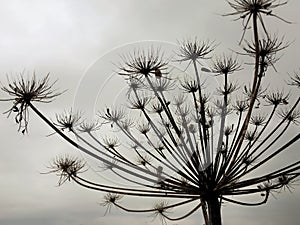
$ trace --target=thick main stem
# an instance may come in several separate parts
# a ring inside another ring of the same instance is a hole
[[[209,196],[206,200],[208,208],[208,212],[210,224],[208,225],[222,225],[221,214],[221,205],[220,203],[217,195],[212,193]]]

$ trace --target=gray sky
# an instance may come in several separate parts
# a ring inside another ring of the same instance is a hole
[[[19,73],[23,71],[44,74],[50,72],[53,79],[59,78],[58,87],[69,91],[50,105],[40,105],[41,109],[52,116],[63,109],[71,106],[79,81],[97,59],[116,48],[129,43],[150,40],[174,43],[178,40],[196,36],[200,39],[210,39],[220,43],[217,52],[228,51],[228,47],[236,49],[241,33],[241,21],[233,22],[232,18],[219,15],[231,11],[225,1],[217,0],[154,0],[150,1],[130,0],[99,1],[95,0],[62,0],[52,1],[48,0],[8,1],[1,0],[0,5],[0,66],[1,81],[5,80],[5,76]],[[101,200],[101,194],[83,189],[71,183],[56,188],[57,178],[53,175],[41,175],[40,172],[48,171],[46,167],[51,159],[60,154],[74,151],[56,136],[44,137],[52,132],[32,114],[29,135],[18,134],[12,118],[7,120],[4,115],[0,117],[1,130],[0,185],[0,224],[7,225],[105,225],[130,224],[160,224],[160,220],[154,220],[146,215],[141,216],[116,210],[103,217],[105,209],[98,205]],[[300,219],[298,207],[300,198],[300,187],[292,194],[288,192],[278,195],[276,199],[272,198],[268,204],[257,208],[245,208],[228,204],[223,207],[224,224],[266,225],[297,224]],[[299,69],[300,29],[299,1],[290,0],[288,5],[278,10],[279,15],[296,23],[289,25],[278,21],[269,25],[275,33],[284,34],[288,40],[294,41],[279,63],[278,68],[279,72],[273,76],[280,80],[286,73]],[[199,224],[200,214],[176,223],[183,225]],[[5,111],[10,105],[1,103],[1,111]]]

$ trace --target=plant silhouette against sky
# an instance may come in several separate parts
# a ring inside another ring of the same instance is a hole
[[[290,23],[275,14],[274,9],[288,3],[275,0],[233,0],[228,2],[234,11],[224,16],[233,16],[242,21],[243,29],[240,41],[240,51],[220,56],[213,56],[214,49],[218,46],[215,42],[201,41],[196,38],[184,40],[179,46],[174,57],[165,59],[163,52],[154,48],[136,50],[122,57],[123,61],[118,68],[118,73],[128,83],[127,108],[122,106],[112,106],[99,111],[98,118],[90,122],[80,113],[70,110],[57,115],[55,122],[44,115],[36,106],[35,102],[50,102],[62,93],[53,89],[55,82],[51,83],[48,75],[40,80],[34,75],[31,79],[21,75],[14,80],[8,80],[8,85],[2,85],[2,90],[10,96],[2,101],[12,101],[13,106],[6,112],[8,116],[13,115],[20,131],[25,134],[28,130],[29,110],[33,111],[60,136],[75,148],[94,158],[102,169],[101,173],[115,178],[124,185],[107,184],[101,181],[90,181],[83,176],[89,166],[82,160],[68,155],[55,158],[49,167],[49,173],[55,173],[59,178],[59,185],[71,181],[86,188],[106,193],[102,205],[107,207],[107,213],[114,206],[128,212],[148,213],[161,218],[162,222],[181,220],[201,209],[205,225],[222,225],[221,207],[224,201],[245,206],[258,206],[266,203],[270,196],[283,190],[291,190],[297,180],[300,170],[300,159],[292,159],[281,167],[270,169],[273,161],[285,152],[292,150],[300,138],[299,132],[292,135],[288,133],[291,126],[299,125],[300,119],[298,87],[300,83],[299,73],[290,74],[286,84],[294,88],[294,95],[280,91],[264,81],[271,73],[276,73],[276,63],[281,59],[277,56],[288,47],[289,43],[276,35],[271,35],[264,20],[265,17],[272,17],[286,23]],[[124,197],[154,198],[156,203],[148,208],[129,208],[119,201]],[[177,63],[191,70],[193,74],[181,73],[182,77],[175,77],[169,66]],[[213,90],[208,89],[202,74],[206,74],[219,80],[220,85]],[[235,81],[234,74],[248,77],[247,84],[240,84]],[[98,130],[113,131],[113,136],[97,136]],[[170,214],[178,207],[182,207],[183,214],[175,217]],[[248,57],[249,65],[240,63],[240,57]],[[244,201],[238,196],[252,196],[252,202]]]

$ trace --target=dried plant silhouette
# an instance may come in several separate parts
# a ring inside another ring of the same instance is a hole
[[[295,91],[287,93],[280,91],[264,80],[277,71],[275,65],[279,60],[278,54],[290,46],[284,39],[270,34],[264,21],[266,16],[289,23],[275,14],[274,9],[287,3],[274,0],[234,0],[228,2],[234,11],[224,16],[237,16],[237,20],[242,20],[243,28],[238,55],[232,54],[213,57],[213,51],[217,46],[214,42],[192,39],[183,41],[176,51],[177,55],[171,59],[164,59],[164,53],[154,48],[135,51],[122,57],[123,62],[118,69],[118,74],[123,77],[128,85],[128,107],[114,106],[99,111],[97,121],[87,122],[81,114],[71,110],[57,115],[55,122],[45,116],[36,106],[35,102],[50,102],[61,93],[53,90],[54,83],[49,83],[49,75],[39,81],[35,75],[31,79],[21,76],[6,85],[2,85],[2,90],[10,96],[2,101],[12,101],[13,105],[6,113],[14,115],[20,131],[26,132],[28,128],[29,113],[30,109],[35,113],[61,137],[75,148],[85,153],[99,162],[100,173],[117,181],[119,185],[87,180],[83,174],[88,168],[82,160],[69,156],[57,157],[49,167],[49,173],[55,173],[59,178],[59,186],[69,180],[85,188],[106,193],[101,205],[107,207],[108,213],[113,206],[128,212],[149,213],[154,217],[159,217],[163,222],[181,220],[201,209],[205,225],[222,225],[221,206],[225,202],[248,206],[258,206],[266,203],[270,196],[283,190],[291,190],[295,184],[300,173],[300,159],[291,159],[280,167],[271,164],[283,154],[293,149],[300,138],[299,132],[292,134],[288,130],[300,122],[299,99],[300,76],[298,72],[289,75],[289,79],[286,83]],[[148,208],[130,208],[124,205],[125,197],[154,198],[156,202]],[[184,65],[193,72],[189,76],[185,72],[180,78],[173,76],[169,63]],[[204,73],[217,79],[221,85],[213,90],[207,89],[206,82],[203,78]],[[233,77],[235,73],[245,77],[248,83],[239,84]],[[113,136],[97,137],[98,130],[113,131]],[[178,207],[183,214],[176,217],[170,214]],[[246,202],[239,196],[251,196],[252,201]],[[239,62],[239,57],[245,57],[249,63],[243,64]],[[204,67],[204,62],[211,66]]]

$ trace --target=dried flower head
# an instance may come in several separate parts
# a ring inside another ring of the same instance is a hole
[[[252,17],[258,17],[259,21],[260,22],[263,29],[267,36],[268,36],[268,32],[267,32],[265,24],[264,25],[263,15],[268,16],[272,16],[277,18],[287,23],[291,23],[278,16],[273,13],[273,9],[286,4],[287,0],[282,2],[277,0],[237,0],[229,1],[227,0],[228,4],[236,11],[231,13],[225,14],[225,16],[233,16],[237,15],[240,16],[236,19],[242,19],[243,21],[243,33],[240,42],[241,43],[244,37],[245,33],[248,28],[249,22],[250,22]]]
[[[135,122],[134,120],[130,118],[127,118],[123,120],[124,121],[121,121],[120,125],[122,130],[123,129],[125,131],[129,132],[131,128],[135,126]]]
[[[83,121],[83,123],[82,121],[77,129],[78,131],[83,132],[90,133],[94,131],[99,130],[101,126],[98,121],[86,122],[88,121]]]
[[[242,69],[240,64],[238,62],[236,56],[234,59],[232,55],[230,56],[226,56],[224,55],[221,57],[216,58],[213,62],[213,64],[211,67],[211,72],[215,74],[216,75],[226,75],[231,74],[236,71],[238,71]]]
[[[168,61],[163,59],[163,54],[161,54],[159,49],[155,50],[152,48],[147,51],[136,51],[132,54],[129,54],[123,57],[124,65],[119,67],[120,71],[119,74],[130,78],[135,78],[139,79],[145,77],[151,76],[152,75],[157,76],[157,71],[159,70],[161,75],[166,74],[168,73],[166,72]]]
[[[151,100],[151,98],[147,96],[136,96],[138,97],[133,97],[129,99],[130,106],[128,107],[131,109],[145,110],[146,106],[148,105]]]
[[[157,101],[153,101],[151,107],[152,110],[150,110],[154,113],[156,113],[160,114],[164,111],[163,107],[161,103]]]
[[[195,80],[193,80],[185,78],[184,81],[181,82],[181,86],[185,92],[190,93],[196,93],[198,91],[199,87],[199,85],[197,81]]]
[[[79,112],[75,112],[75,114],[71,108],[69,111],[64,111],[64,112],[60,114],[56,114],[56,123],[53,123],[63,131],[66,129],[68,130],[66,131],[74,131],[75,127],[77,127],[81,122],[81,113]]]
[[[162,201],[157,203],[153,206],[154,212],[153,214],[154,220],[158,215],[161,220],[163,224],[166,224],[166,218],[165,216],[169,213],[171,212],[167,209],[169,209],[168,204],[166,201]]]
[[[256,139],[257,135],[254,129],[252,132],[252,130],[248,130],[246,133],[244,138],[246,138],[244,139],[250,142],[254,141]]]
[[[294,185],[296,185],[298,180],[295,180],[295,176],[291,176],[284,174],[280,176],[277,181],[280,186],[281,189],[286,190],[286,189],[290,191],[290,193],[293,188],[294,190]]]
[[[250,123],[256,126],[261,126],[265,124],[266,116],[261,114],[257,114],[259,115],[253,115],[250,120]]]
[[[276,72],[275,66],[274,68],[274,63],[278,61],[279,57],[277,57],[277,53],[285,49],[289,46],[289,43],[285,43],[283,37],[279,39],[278,37],[274,35],[275,36],[265,38],[260,40],[259,41],[259,50],[258,54],[260,58],[260,64],[263,70],[267,70],[267,66],[272,66]],[[254,57],[256,57],[256,48],[255,43],[252,43],[246,42],[247,44],[243,48],[247,55]]]
[[[49,80],[49,73],[43,78],[39,80],[36,77],[35,72],[31,78],[26,78],[22,73],[17,79],[10,81],[8,78],[8,86],[3,86],[1,83],[1,90],[7,93],[10,97],[5,99],[1,99],[0,101],[12,101],[13,105],[7,112],[9,117],[11,113],[15,113],[15,120],[18,125],[18,131],[22,131],[22,133],[26,133],[29,119],[29,115],[28,108],[32,102],[48,103],[53,101],[55,97],[59,96],[63,92],[58,92],[52,89],[56,82],[55,80],[52,84]]]
[[[178,107],[177,108],[175,112],[179,117],[179,119],[181,119],[185,121],[186,123],[187,121],[185,120],[188,120],[188,116],[192,115],[191,114],[191,110],[192,111],[190,107],[188,106],[190,105],[185,105],[187,104],[183,105],[182,105]],[[182,120],[181,122],[183,122]]]
[[[130,77],[127,79],[128,85],[128,87],[127,96],[130,97],[131,92],[137,92],[137,90],[141,89],[146,86],[145,85],[141,80],[136,78],[137,77]]]
[[[278,113],[278,114],[282,119],[286,119],[287,122],[289,122],[293,123],[297,125],[300,124],[300,120],[299,122],[300,116],[300,110],[296,109],[295,109],[292,111],[291,111],[288,109],[281,109]]]
[[[288,85],[295,86],[299,88],[300,88],[300,74],[297,72],[295,72],[294,75],[289,75],[290,77],[290,82],[289,80]]]
[[[139,155],[136,160],[137,161],[137,165],[139,165],[146,166],[150,164],[152,160],[152,157],[148,155]]]
[[[125,112],[124,108],[114,109],[106,108],[105,112],[103,113],[99,113],[99,117],[105,120],[104,121],[103,123],[111,123],[111,125],[112,127],[114,123],[120,123],[125,117]]]
[[[104,195],[103,200],[100,204],[101,206],[106,207],[107,207],[105,212],[105,216],[108,212],[110,212],[113,205],[115,205],[115,203],[121,199],[122,199],[123,196],[118,194],[110,193],[106,193],[108,194]]]
[[[141,123],[143,124],[139,124],[137,127],[137,129],[141,134],[146,135],[147,135],[147,134],[151,129],[150,124],[148,123]]]
[[[238,90],[239,87],[237,87],[239,86],[235,83],[230,82],[225,85],[221,86],[216,89],[217,93],[221,95],[227,95],[231,94],[235,91]]]
[[[168,78],[160,78],[162,79],[158,79],[154,80],[153,84],[153,88],[154,87],[156,91],[160,92],[164,92],[172,90],[175,88],[175,81],[172,80]]]
[[[282,91],[274,91],[276,92],[271,92],[266,94],[265,97],[265,101],[270,105],[278,106],[279,105],[286,105],[288,104],[289,94],[286,94]]]
[[[247,110],[249,106],[248,107],[248,102],[245,100],[236,100],[235,104],[233,105],[233,109],[237,111],[237,113],[241,113]]]
[[[85,162],[77,158],[66,155],[65,156],[59,157],[53,160],[52,164],[48,167],[51,170],[45,174],[53,173],[57,173],[55,174],[60,177],[59,178],[58,185],[61,185],[67,181],[71,181],[71,178],[75,178],[78,174],[87,171],[87,169],[83,170],[85,166]]]
[[[108,148],[114,149],[115,148],[120,146],[121,145],[118,138],[114,137],[114,138],[105,137],[107,138],[103,138],[104,145]]]
[[[248,87],[247,85],[244,85],[243,89],[243,93],[247,98],[247,100],[250,100],[252,96],[252,94],[253,92],[251,87],[249,83]],[[256,99],[258,102],[259,98],[261,98],[265,97],[265,93],[267,89],[263,89],[261,85],[258,89],[258,90],[257,94]]]
[[[177,54],[179,58],[178,61],[182,62],[183,61],[196,61],[200,59],[206,59],[210,58],[209,55],[215,48],[217,46],[213,43],[215,42],[204,41],[200,41],[196,38],[193,40],[186,40],[181,43],[180,46],[179,52]]]
[[[174,97],[173,102],[174,102],[173,104],[178,107],[182,105],[182,104],[186,102],[187,98],[186,95],[185,95],[181,93],[181,94]]]

